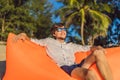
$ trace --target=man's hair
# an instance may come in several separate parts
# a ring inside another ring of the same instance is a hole
[[[53,33],[55,32],[57,28],[63,27],[65,25],[62,23],[57,23],[53,24],[53,25],[51,29],[51,34],[55,34]]]

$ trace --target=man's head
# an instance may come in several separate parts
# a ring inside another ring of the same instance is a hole
[[[65,40],[67,32],[66,33],[66,29],[63,24],[64,23],[56,23],[52,26],[51,30],[52,36],[56,39],[61,40]]]

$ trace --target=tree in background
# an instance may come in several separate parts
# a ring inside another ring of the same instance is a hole
[[[51,19],[50,7],[51,7],[53,6],[49,4],[48,6],[47,1],[48,0],[35,0],[37,1],[33,0],[0,0],[0,24],[1,22],[0,27],[0,40],[6,40],[7,38],[8,33],[13,32],[17,34],[18,33],[24,32],[27,33],[29,36],[33,36],[31,37],[37,36],[37,38],[44,38],[46,36],[50,36],[47,34],[49,34],[47,30],[48,30],[51,24],[52,23],[50,17]]]
[[[0,34],[2,40],[3,38],[3,40],[7,38],[8,33],[11,32],[17,33],[22,32],[22,31],[27,32],[29,31],[28,26],[34,27],[33,26],[31,23],[32,23],[32,17],[29,16],[29,12],[25,5],[25,4],[27,0],[5,0],[7,1],[1,0],[0,3],[1,7],[0,8],[0,14],[1,12],[0,17],[1,15],[0,19],[1,27],[0,25],[1,29],[1,33]]]
[[[50,5],[49,1],[48,3],[47,0],[30,0],[29,4],[30,6],[30,12],[31,16],[33,16],[35,20],[36,32],[34,32],[35,37],[41,39],[39,38],[44,38],[50,36],[50,27],[52,24],[51,18],[52,14],[51,9],[53,7],[51,3]]]
[[[109,14],[110,18],[111,16],[112,22],[112,23],[109,28],[108,31],[107,40],[106,38],[107,45],[105,46],[110,47],[119,46],[120,44],[120,0],[107,0],[108,2],[108,3],[112,5],[114,9],[114,13]]]
[[[1,0],[0,3],[0,37],[2,40],[5,36],[6,38],[7,33],[5,33],[6,31],[7,28],[8,30],[8,26],[12,24],[10,23],[9,23],[8,19],[10,15],[9,13],[12,13],[13,9],[13,6],[14,8],[12,1],[8,0],[4,1],[5,0]],[[12,5],[10,5],[11,3]]]
[[[70,25],[70,24],[79,25],[80,27],[80,33],[82,40],[82,44],[85,45],[85,43],[86,45],[88,38],[90,42],[89,42],[92,46],[94,43],[94,39],[99,36],[106,36],[107,32],[107,30],[111,21],[111,19],[104,13],[110,13],[114,10],[111,9],[111,6],[106,3],[103,3],[99,1],[98,2],[95,0],[68,0],[70,1],[66,0],[62,0],[64,4],[65,6],[58,11],[58,15],[60,15],[63,21],[63,23],[64,21],[67,27],[71,26]],[[61,0],[57,0],[60,1],[61,1]]]
[[[99,2],[106,3],[112,5],[112,7],[114,10],[113,11],[115,12],[109,13],[106,14],[109,15],[110,19],[111,17],[112,22],[108,29],[107,36],[106,37],[100,36],[95,39],[95,45],[99,45],[98,44],[104,47],[111,47],[120,46],[120,14],[119,16],[120,12],[120,0],[96,0]]]

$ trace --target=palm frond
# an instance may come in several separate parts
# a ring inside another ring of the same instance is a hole
[[[95,30],[97,33],[98,35],[98,33],[104,35],[107,33],[107,30],[111,22],[111,19],[106,15],[100,12],[93,10],[89,10],[89,12],[91,16],[95,22],[92,24],[94,24],[94,28]],[[97,30],[98,31],[96,31],[96,30]]]
[[[66,22],[65,26],[68,27],[69,27],[70,23],[71,24],[74,17],[74,16],[78,14],[78,12],[73,12],[70,16],[69,14],[69,18],[68,16],[65,21],[66,21]]]
[[[81,23],[84,23],[85,21],[85,13],[84,9],[81,9],[79,12],[79,13],[81,16]]]

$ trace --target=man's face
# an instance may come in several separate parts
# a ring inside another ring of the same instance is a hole
[[[66,37],[67,32],[66,34],[66,28],[64,26],[62,27],[57,28],[54,34],[52,35],[57,39],[59,39],[64,40]]]

